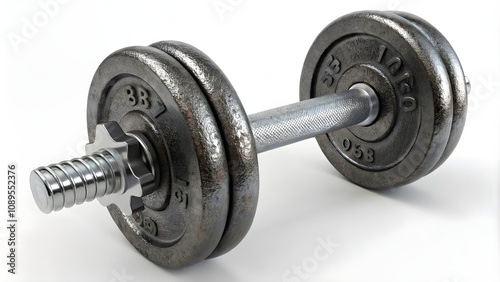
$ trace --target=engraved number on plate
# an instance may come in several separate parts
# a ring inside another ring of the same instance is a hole
[[[341,62],[336,58],[332,55],[330,55],[329,60],[329,62],[327,68],[324,73],[321,79],[321,80],[326,86],[331,87],[336,80],[335,76],[340,73],[341,69]]]
[[[360,146],[362,145],[353,144],[352,140],[345,138],[342,143],[342,146],[345,152],[351,152],[352,155],[356,158],[365,160],[366,162],[373,163],[375,159],[375,152],[373,149],[366,147],[367,148]]]
[[[399,91],[402,95],[400,102],[400,106],[402,107],[404,112],[410,112],[416,109],[417,103],[414,97],[412,97],[411,93],[413,90],[414,78],[410,70],[403,70],[404,62],[401,58],[396,56],[392,57],[386,58],[387,48],[385,45],[379,45],[379,51],[378,62],[384,64],[388,69]]]
[[[176,199],[181,205],[181,206],[183,205],[186,210],[188,207],[188,202],[189,198],[187,193],[179,189],[175,191],[174,195]]]
[[[125,87],[125,92],[127,96],[130,105],[134,107],[139,107],[145,109],[149,109],[151,105],[149,93],[147,90],[139,86],[132,86],[130,85]]]

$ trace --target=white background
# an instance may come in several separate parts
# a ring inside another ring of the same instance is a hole
[[[62,1],[47,12],[41,4],[50,0],[30,1],[3,0],[0,8],[2,61],[1,66],[2,143],[1,150],[4,183],[8,162],[17,162],[19,166],[19,186],[18,275],[8,275],[4,259],[0,259],[0,281],[288,281],[386,281],[451,282],[500,281],[499,238],[499,158],[500,26],[498,1],[451,1],[447,2],[411,0],[355,1],[262,1],[252,0],[159,1]],[[331,167],[313,139],[260,155],[261,193],[257,214],[251,230],[242,243],[227,255],[181,270],[165,270],[146,260],[126,241],[104,208],[96,202],[48,215],[39,212],[31,196],[28,180],[31,169],[81,154],[86,140],[86,105],[88,86],[97,66],[110,53],[125,46],[150,44],[157,41],[171,39],[188,42],[210,55],[232,81],[249,113],[297,101],[300,72],[305,55],[317,34],[332,20],[349,12],[366,9],[403,10],[416,14],[434,24],[452,43],[473,86],[467,125],[460,143],[452,156],[439,170],[413,184],[391,191],[376,193],[352,185]],[[311,264],[320,239],[335,242],[334,252],[316,265]],[[0,226],[0,255],[7,252],[7,229]],[[6,221],[6,188],[1,188],[0,219]],[[301,267],[304,262],[306,266],[302,280],[292,274],[294,264]],[[218,13],[213,4],[229,5],[230,9]],[[27,23],[35,23],[35,28],[23,35]]]

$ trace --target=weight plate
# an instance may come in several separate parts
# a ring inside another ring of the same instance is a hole
[[[447,69],[451,84],[451,87],[453,95],[453,118],[450,137],[447,145],[442,157],[434,167],[432,171],[436,169],[447,160],[457,145],[463,131],[466,119],[467,109],[467,91],[465,77],[459,58],[449,42],[434,26],[421,18],[412,14],[398,11],[394,12],[394,13],[408,20],[416,26],[436,48],[440,55]]]
[[[380,115],[375,123],[367,127],[356,126],[340,130],[317,137],[318,143],[328,159],[343,175],[356,184],[373,189],[382,189],[398,186],[412,182],[425,175],[435,166],[442,156],[450,135],[453,113],[453,102],[447,70],[437,50],[415,26],[408,21],[389,12],[365,11],[350,14],[340,18],[329,25],[319,34],[308,53],[304,65],[301,78],[300,95],[302,100],[349,89],[353,84],[361,82],[369,84],[378,94],[382,104]]]
[[[91,143],[95,138],[95,124],[111,121],[117,121],[125,131],[138,131],[148,138],[153,145],[160,161],[160,184],[155,195],[143,198],[146,207],[142,212],[133,216],[125,216],[114,204],[108,207],[113,219],[130,243],[146,257],[159,265],[172,268],[180,267],[195,263],[209,257],[219,242],[225,227],[229,203],[229,176],[223,142],[215,119],[208,103],[199,87],[188,71],[175,59],[161,51],[151,47],[131,47],[117,51],[104,60],[96,72],[91,85],[88,102],[87,117],[89,136]]]
[[[219,244],[209,258],[219,256],[233,249],[246,235],[252,223],[257,208],[259,182],[257,153],[249,122],[243,107],[235,90],[220,68],[205,54],[196,48],[185,43],[172,41],[157,42],[151,46],[164,51],[176,59],[188,70],[198,83],[211,107],[220,129],[224,142],[230,177],[230,201],[229,212],[225,230]]]

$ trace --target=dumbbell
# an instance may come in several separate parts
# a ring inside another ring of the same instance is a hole
[[[86,148],[87,156],[36,169],[31,173],[30,183],[35,201],[42,212],[49,213],[96,199],[107,207],[115,223],[134,247],[148,259],[164,267],[177,268],[222,255],[235,247],[245,236],[253,220],[257,204],[259,184],[257,154],[315,136],[326,157],[338,171],[355,184],[371,189],[386,189],[408,184],[432,172],[446,160],[457,145],[465,123],[467,100],[470,84],[464,75],[458,58],[448,41],[436,28],[417,16],[400,12],[362,11],[349,14],[334,21],[319,34],[306,56],[300,83],[300,102],[247,116],[233,87],[218,66],[204,53],[185,43],[173,41],[159,42],[146,47],[130,47],[119,50],[107,57],[98,68],[91,83],[87,107],[87,123],[90,142]]]

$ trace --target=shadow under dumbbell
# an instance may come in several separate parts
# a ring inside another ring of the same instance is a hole
[[[239,281],[241,277],[237,276],[237,272],[229,270],[228,264],[224,264],[224,263],[217,259],[211,259],[200,262],[200,263],[183,268],[175,269],[167,269],[160,266],[156,266],[159,271],[163,271],[165,275],[166,281],[170,280],[166,277],[170,277],[174,280],[191,281],[195,282],[202,281]]]
[[[445,218],[460,219],[486,203],[474,199],[485,199],[484,194],[489,191],[474,179],[470,179],[468,175],[484,169],[480,166],[469,168],[457,165],[464,162],[452,162],[430,176],[407,186],[381,191],[369,190],[352,184],[326,164],[319,161],[315,152],[302,150],[299,146],[309,146],[301,143],[292,151],[278,150],[263,156],[261,163],[264,168],[261,185],[261,198],[255,222],[247,237],[235,251],[227,255],[235,259],[240,257],[239,252],[245,252],[245,258],[257,261],[255,267],[265,267],[268,261],[283,261],[283,270],[292,263],[301,261],[317,244],[318,238],[329,238],[339,246],[332,258],[340,260],[350,256],[363,245],[381,244],[380,242],[409,230],[414,223],[412,218],[421,213],[429,213],[431,218]],[[273,166],[272,174],[267,174],[266,166]],[[278,162],[287,163],[286,168],[280,166]]]
[[[429,175],[427,177],[409,185],[384,191],[377,191],[371,190],[374,194],[415,207],[426,212],[448,217],[456,218],[460,218],[468,214],[476,208],[486,204],[483,195],[491,189],[488,186],[494,185],[486,179],[481,180],[469,178],[468,175],[478,175],[482,174],[486,166],[477,165],[473,166],[469,166],[459,165],[467,162],[452,162],[442,167],[439,171]]]

